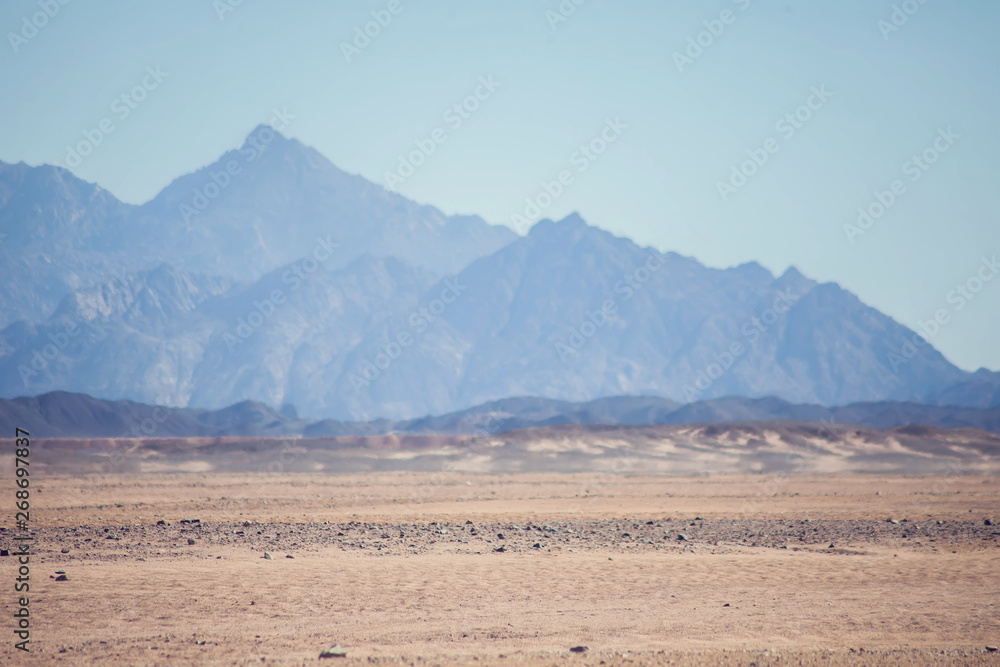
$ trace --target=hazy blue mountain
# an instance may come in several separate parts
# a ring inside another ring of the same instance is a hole
[[[154,240],[180,265],[199,271],[252,278],[311,254],[320,237],[340,244],[329,260],[331,266],[344,266],[363,254],[398,257],[410,265],[435,271],[441,276],[458,271],[474,259],[491,253],[517,237],[507,227],[490,225],[475,216],[447,217],[434,207],[417,204],[360,177],[342,171],[317,152],[262,125],[254,130],[240,148],[224,154],[213,164],[175,180],[141,209],[142,216],[157,221],[151,237],[148,224],[140,226],[142,237],[135,242]]]
[[[0,283],[0,328],[18,320],[40,321],[49,316],[61,299],[74,290],[113,278],[116,271],[126,267],[136,268],[153,260],[139,252],[130,256],[119,247],[115,231],[126,227],[135,210],[99,187],[80,180],[64,169],[51,166],[31,167],[22,163],[11,165],[0,162]]]
[[[249,287],[234,287],[231,281],[188,274],[168,265],[66,296],[52,317],[41,325],[17,323],[0,332],[0,391],[7,397],[63,389],[108,399],[126,396],[133,400],[177,406],[195,405],[219,408],[249,398],[275,405],[301,399],[324,376],[315,369],[328,368],[350,350],[373,325],[393,312],[415,304],[420,294],[436,279],[435,274],[406,266],[399,259],[364,256],[343,269],[322,266],[309,274],[295,264],[271,272]]]
[[[974,373],[968,375],[958,382],[931,396],[929,401],[935,405],[948,406],[962,406],[982,408],[1000,406],[1000,372],[991,371],[981,368]]]
[[[322,242],[338,244],[326,263],[334,267],[345,266],[363,254],[393,256],[442,276],[458,271],[474,259],[491,253],[517,237],[509,228],[488,224],[476,216],[447,216],[431,206],[418,205],[360,177],[339,170],[317,152],[275,132],[267,143],[260,142],[264,127],[255,128],[241,148],[226,153],[216,163],[177,179],[142,207],[125,204],[106,191],[59,167],[0,164],[0,310],[0,328],[19,320],[39,323],[49,316],[62,299],[74,291],[112,282],[124,272],[148,270],[166,262],[187,273],[223,276],[231,280],[249,281],[314,253]]]
[[[916,334],[833,283],[818,284],[792,269],[777,277],[754,262],[727,269],[706,268],[695,259],[649,249],[588,225],[576,214],[558,222],[543,219],[524,238],[472,216],[447,217],[340,169],[298,142],[258,127],[242,146],[202,170],[180,177],[144,206],[129,206],[60,168],[0,164],[0,281],[0,396],[12,397],[65,389],[102,398],[214,409],[249,400],[273,406],[294,404],[305,418],[342,422],[417,419],[523,395],[555,401],[524,419],[534,424],[549,419],[599,423],[617,404],[561,405],[623,395],[648,395],[646,405],[629,404],[631,423],[659,423],[680,406],[726,397],[774,398],[797,405],[832,406],[861,402],[897,401],[985,408],[1000,405],[1000,372],[962,372],[929,345],[913,346]]]
[[[706,268],[694,259],[648,249],[585,224],[577,215],[560,222],[541,221],[527,236],[470,265],[450,281],[463,291],[429,326],[413,325],[410,314],[394,317],[381,335],[367,339],[355,349],[319,412],[340,418],[400,417],[445,412],[508,396],[529,395],[571,401],[624,394],[654,394],[682,403],[732,395],[756,397],[775,396],[792,402],[834,405],[860,401],[924,399],[968,376],[930,347],[899,365],[892,356],[914,333],[834,284],[817,284],[792,269],[777,278],[755,263],[725,270]],[[365,374],[386,344],[401,333],[411,333],[416,341],[371,382]],[[448,287],[447,279],[429,290],[421,301],[426,305]]]

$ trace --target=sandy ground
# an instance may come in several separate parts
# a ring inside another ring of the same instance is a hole
[[[197,474],[110,476],[82,483],[79,477],[57,476],[34,479],[31,520],[36,540],[31,567],[32,655],[14,651],[10,620],[0,656],[13,664],[429,664],[743,665],[1000,664],[1000,654],[985,649],[1000,644],[1000,528],[993,524],[1000,518],[1000,479],[968,476],[716,476],[689,478],[601,474],[513,474],[406,473],[337,475]],[[319,661],[319,651],[338,642],[349,657]],[[4,617],[11,620],[16,596],[10,591],[2,600]],[[0,559],[12,587],[16,572],[10,558]],[[12,546],[10,529],[0,532],[1,548]],[[68,581],[55,581],[56,570],[65,570]]]

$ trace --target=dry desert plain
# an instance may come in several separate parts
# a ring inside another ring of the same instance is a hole
[[[781,473],[678,475],[625,472],[528,473],[401,471],[338,474],[330,472],[128,472],[87,476],[59,471],[58,459],[39,456],[32,476],[31,655],[13,650],[14,560],[4,559],[6,635],[0,653],[11,664],[183,665],[210,664],[790,665],[1000,664],[1000,654],[986,650],[1000,641],[1000,486],[995,474]],[[348,657],[320,660],[320,651],[340,643]],[[11,528],[0,533],[3,549],[11,546]]]

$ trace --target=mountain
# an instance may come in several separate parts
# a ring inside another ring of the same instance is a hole
[[[730,395],[757,397],[775,396],[791,402],[830,405],[891,399],[922,401],[968,376],[928,345],[902,365],[893,359],[902,345],[916,334],[832,283],[816,284],[792,268],[777,278],[755,263],[724,270],[707,268],[690,258],[649,249],[590,226],[574,215],[560,222],[541,221],[525,236],[431,288],[422,300],[425,304],[454,284],[462,293],[426,326],[403,315],[388,321],[384,335],[369,338],[350,354],[346,369],[321,404],[308,404],[309,412],[345,418],[403,418],[417,414],[440,413],[508,396],[529,395],[572,401],[624,394],[651,394],[683,403]],[[414,344],[376,376],[375,361],[387,343],[400,334],[413,334]]]
[[[340,170],[315,151],[264,126],[255,129],[240,148],[224,154],[217,162],[177,179],[143,206],[126,205],[98,186],[82,181],[61,167],[0,164],[0,264],[0,328],[21,320],[38,323],[50,316],[61,300],[76,290],[112,283],[124,273],[148,270],[166,262],[186,273],[221,276],[237,282],[252,282],[271,271],[324,250],[323,245],[337,244],[328,261],[329,267],[344,267],[364,254],[393,256],[443,277],[510,242],[517,236],[506,227],[488,224],[476,216],[447,216],[431,206],[419,205],[366,180]]]
[[[165,407],[126,401],[104,401],[85,395],[58,391],[31,398],[0,399],[0,432],[13,433],[16,426],[29,431],[35,438],[151,438],[251,436],[256,437],[333,437],[399,434],[496,436],[516,430],[573,425],[619,427],[697,424],[771,422],[814,424],[820,431],[841,432],[852,424],[884,429],[930,427],[948,429],[975,429],[1000,435],[1000,407],[985,409],[944,407],[900,402],[857,403],[837,408],[794,404],[772,398],[754,399],[731,397],[680,405],[666,399],[644,396],[619,396],[578,403],[531,397],[512,398],[487,403],[457,412],[402,421],[379,420],[368,422],[312,421],[281,413],[263,404],[245,401],[217,410]]]
[[[254,130],[240,148],[226,153],[213,164],[175,180],[140,209],[142,219],[156,222],[138,225],[134,243],[155,242],[180,267],[250,279],[311,254],[319,239],[329,239],[339,245],[328,261],[332,267],[343,267],[366,253],[379,257],[394,256],[413,266],[435,271],[440,277],[458,271],[475,258],[491,253],[517,237],[507,227],[490,225],[475,216],[446,216],[434,207],[417,204],[364,179],[338,169],[319,153],[262,125]]]
[[[982,408],[1000,406],[1000,372],[991,371],[981,368],[954,384],[931,396],[930,401],[933,405],[952,406],[962,406]]]
[[[136,268],[153,261],[140,247],[131,256],[116,245],[116,231],[127,228],[136,208],[119,201],[111,194],[97,186],[77,179],[67,170],[52,166],[30,167],[22,163],[12,165],[0,162],[0,275],[4,287],[0,292],[0,328],[19,320],[38,322],[49,316],[61,299],[74,290],[113,279],[116,273],[127,267]]]
[[[220,407],[250,398],[276,405],[297,399],[290,387],[305,395],[323,376],[313,377],[315,367],[334,364],[376,323],[397,310],[416,304],[421,293],[435,281],[435,274],[408,266],[394,258],[376,258],[366,255],[340,270],[322,266],[300,278],[295,264],[275,270],[247,288],[234,287],[232,281],[189,274],[167,265],[66,296],[50,319],[39,325],[19,323],[0,331],[0,388],[5,396],[68,389],[104,398],[126,396],[136,401],[175,406],[198,405]]]
[[[904,327],[833,283],[816,283],[793,268],[776,277],[755,262],[725,269],[707,268],[691,257],[649,249],[589,225],[576,214],[560,221],[542,220],[523,237],[473,216],[447,216],[338,169],[316,151],[261,126],[239,147],[199,171],[180,177],[143,206],[128,205],[59,167],[0,166],[0,279],[0,397],[66,390],[103,398],[215,410],[247,400],[274,406],[293,404],[310,420],[332,420],[329,426],[381,418],[398,422],[459,411],[517,395],[574,403],[622,395],[643,395],[670,402],[637,408],[635,423],[656,422],[674,406],[731,396],[778,399],[794,404],[829,406],[886,401],[987,408],[1000,404],[1000,373],[962,371]],[[528,420],[596,419],[609,405],[572,417],[555,403]]]

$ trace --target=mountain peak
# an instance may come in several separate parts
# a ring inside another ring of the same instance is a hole
[[[241,150],[249,148],[260,150],[260,146],[265,146],[271,144],[284,144],[290,140],[269,124],[260,124],[249,133],[241,146]]]
[[[561,232],[574,231],[582,229],[591,228],[578,212],[573,212],[562,219],[557,221],[548,218],[544,218],[535,223],[528,232],[528,237],[553,231]]]
[[[557,224],[571,226],[587,226],[586,222],[578,212],[574,211],[561,220],[557,222]]]

